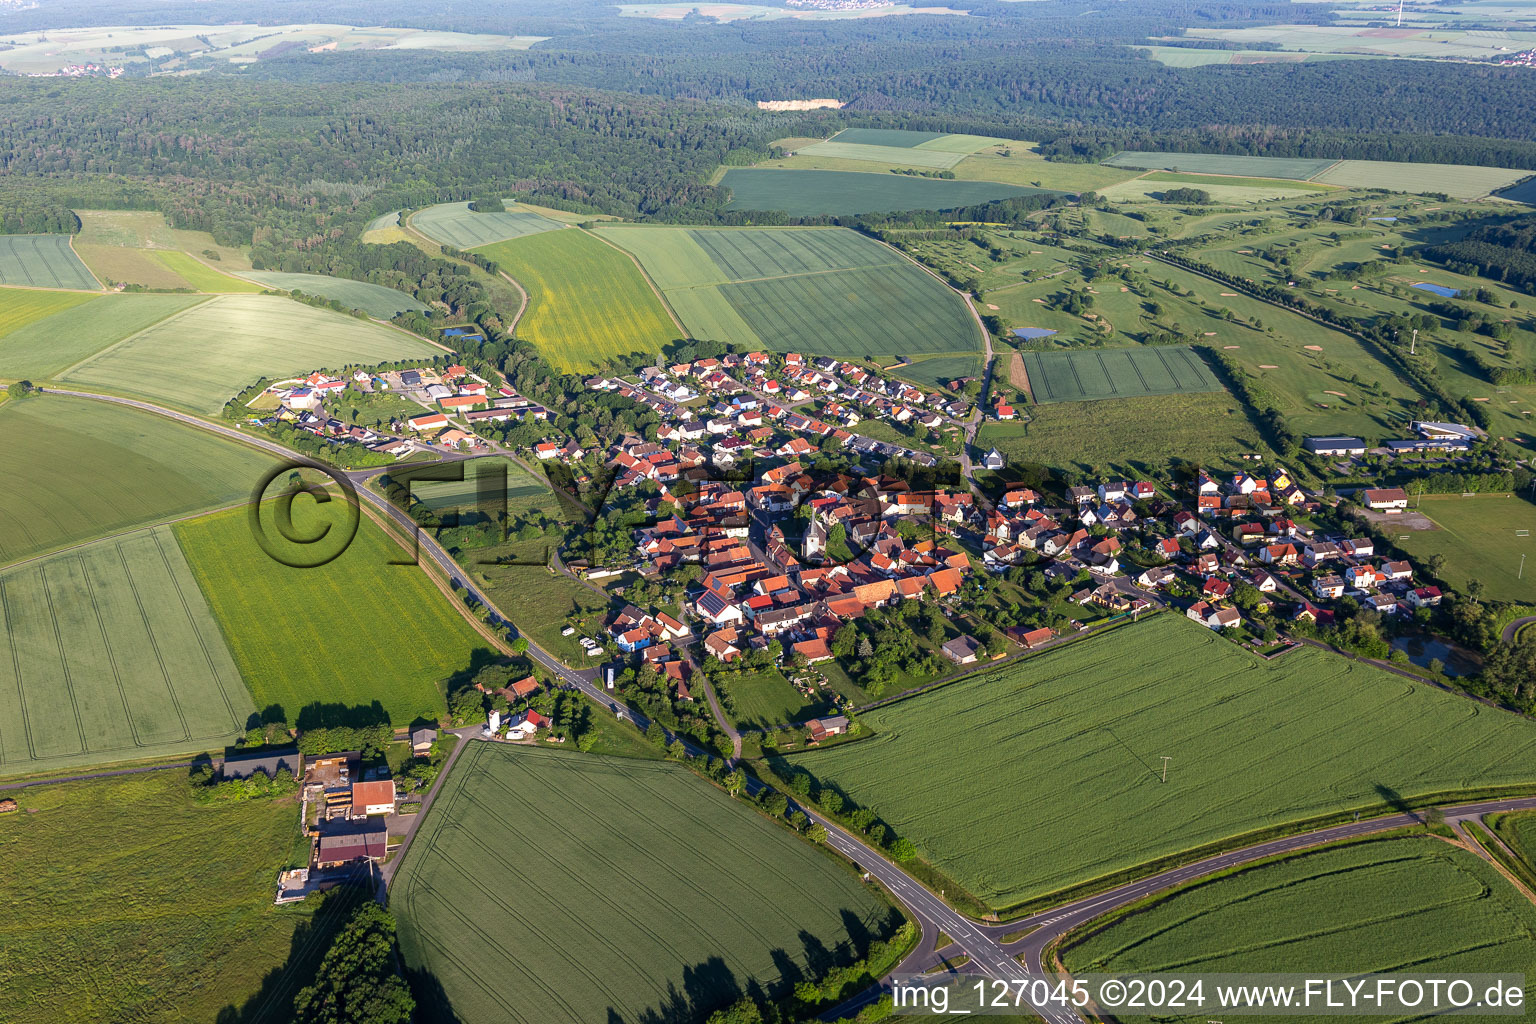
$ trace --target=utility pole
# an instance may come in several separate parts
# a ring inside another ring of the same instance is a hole
[[[1416,339],[1418,330],[1414,329],[1412,334],[1410,355],[1416,355]]]
[[[1523,552],[1521,555],[1521,560],[1518,573],[1517,574],[1517,579],[1523,579],[1523,567],[1526,556]]]
[[[1166,783],[1167,777],[1168,762],[1171,760],[1171,756],[1160,756],[1163,763],[1162,770],[1162,775],[1161,779],[1162,783]]]

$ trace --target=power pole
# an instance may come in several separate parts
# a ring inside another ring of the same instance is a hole
[[[1162,783],[1166,783],[1167,777],[1168,762],[1171,760],[1171,756],[1160,756],[1163,763],[1162,770],[1162,775],[1161,779]]]
[[[1518,573],[1517,574],[1517,579],[1523,579],[1523,566],[1526,556],[1523,552],[1521,555],[1521,560]]]
[[[1410,355],[1416,355],[1416,339],[1418,330],[1414,329],[1412,334]]]

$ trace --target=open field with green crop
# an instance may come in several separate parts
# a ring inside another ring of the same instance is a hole
[[[120,285],[138,285],[148,289],[165,290],[195,290],[189,282],[156,258],[156,254],[147,250],[119,246],[91,244],[77,241],[72,248],[96,278],[109,287]]]
[[[1294,180],[1176,172],[1172,171],[1150,171],[1140,180],[1200,186],[1221,185],[1272,190],[1303,192],[1330,192],[1329,186]]]
[[[829,170],[791,170],[760,168],[731,168],[720,183],[734,193],[727,209],[750,210],[776,210],[799,216],[916,210],[949,210],[1047,190],[998,183],[934,179],[914,176]]]
[[[1012,465],[1029,462],[1090,472],[1092,467],[1118,467],[1123,475],[1146,475],[1166,467],[1176,457],[1204,464],[1226,464],[1240,454],[1264,449],[1260,433],[1251,423],[1236,398],[1224,392],[1119,399],[1114,402],[1062,402],[1029,408],[1030,423],[985,421],[976,442],[983,449],[996,445]]]
[[[1227,183],[1219,176],[1179,175],[1205,181],[1205,184],[1182,186],[1175,181],[1159,181],[1143,177],[1114,184],[1098,190],[1098,194],[1115,203],[1161,201],[1166,192],[1179,187],[1197,187],[1208,194],[1212,204],[1225,205],[1250,204],[1311,194],[1315,190],[1308,188],[1306,182],[1285,182],[1279,178],[1274,185],[1254,186]],[[1233,177],[1230,181],[1256,180]]]
[[[392,899],[405,964],[434,977],[457,1019],[469,1024],[549,1024],[641,1019],[700,1020],[753,984],[781,993],[810,971],[859,959],[868,942],[886,931],[892,911],[848,869],[675,764],[582,755],[574,751],[518,748],[475,742],[464,752],[401,866]],[[538,982],[512,988],[482,980],[514,976]],[[486,910],[466,928],[465,905]],[[527,912],[528,900],[538,899],[538,913]]]
[[[435,242],[462,250],[559,228],[560,224],[511,204],[502,212],[477,212],[470,210],[468,201],[432,206],[410,215],[407,225]]]
[[[0,773],[17,773],[70,765],[131,760],[177,753],[218,749],[241,734],[254,708],[207,606],[167,526],[77,548],[0,572],[0,633],[13,656],[0,660]]]
[[[93,296],[76,293],[67,297],[88,299],[81,305],[70,304],[51,316],[36,320],[0,337],[0,377],[45,379],[121,340],[177,313],[207,300],[204,296],[188,295],[126,294]],[[63,297],[69,293],[58,292],[29,293],[16,294],[44,294]]]
[[[376,702],[396,727],[420,720],[437,721],[445,711],[444,683],[489,647],[402,548],[367,517],[361,517],[356,538],[336,559],[316,568],[289,568],[264,552],[251,532],[245,508],[177,524],[177,537],[259,708],[281,705],[289,722],[297,724],[304,709],[314,704],[365,707]],[[330,524],[341,537],[340,500],[321,508],[306,499],[294,503],[294,530],[303,536]],[[263,506],[264,533],[282,546],[272,505]]]
[[[1123,151],[1102,162],[1112,166],[1210,174],[1310,180],[1332,165],[1336,161],[1324,159],[1262,157],[1183,153],[1135,151]]]
[[[1379,55],[1357,54],[1333,54],[1264,50],[1208,50],[1177,46],[1148,46],[1137,48],[1146,50],[1153,59],[1169,67],[1187,68],[1214,65],[1246,65],[1264,63],[1293,63],[1345,59],[1367,59]]]
[[[1173,891],[1149,906],[1090,932],[1064,952],[1065,963],[1072,972],[1179,973],[1306,972],[1319,962],[1353,978],[1405,970],[1434,976],[1505,972],[1530,974],[1536,963],[1536,909],[1490,865],[1474,854],[1429,836],[1412,836],[1325,847]],[[1158,1015],[1157,1020],[1204,1022],[1208,1013]],[[1129,1015],[1127,1021],[1146,1021],[1148,1017]]]
[[[1480,495],[1468,498],[1442,495],[1426,495],[1417,502],[1418,509],[1441,529],[1420,531],[1398,530],[1398,544],[1420,563],[1436,553],[1445,557],[1444,577],[1454,586],[1463,590],[1468,579],[1477,579],[1483,584],[1485,599],[1529,603],[1536,602],[1536,506],[1523,498],[1512,496]],[[1521,556],[1528,556],[1525,571],[1532,574],[1530,579],[1521,578]]]
[[[1134,348],[1044,352],[1027,351],[1022,355],[1036,403],[1043,403],[1215,391],[1223,390],[1221,384],[1199,355],[1188,347]]]
[[[477,250],[520,283],[528,294],[528,307],[517,326],[518,336],[538,346],[549,362],[562,372],[581,372],[615,356],[657,352],[682,334],[633,260],[592,233],[574,228],[499,242]]]
[[[354,364],[368,364],[414,357],[429,358],[442,351],[405,333],[278,296],[225,295],[182,311],[62,370],[57,376],[71,383],[101,387],[204,414],[218,413],[230,397],[258,379]]]
[[[616,227],[601,229],[602,236],[634,253],[695,336],[769,349],[853,357],[980,351],[979,331],[962,300],[942,283],[886,246],[845,229],[688,229]]]
[[[365,282],[324,275],[262,271],[246,271],[243,276],[267,287],[287,291],[298,290],[307,294],[336,300],[347,306],[359,309],[378,319],[390,319],[404,310],[425,310],[425,306],[417,300],[399,290]]]
[[[296,799],[196,804],[182,769],[148,774],[32,787],[15,794],[24,812],[7,815],[0,833],[0,944],[8,953],[0,963],[0,986],[7,992],[6,1020],[12,1024],[96,1024],[103,1021],[214,1020],[226,1006],[238,1006],[257,994],[268,974],[283,967],[297,930],[319,924],[328,929],[335,910],[320,910],[317,901],[277,908],[272,900],[277,872],[289,865],[296,839]],[[290,1019],[283,1003],[274,1002],[273,1018]]]
[[[1381,807],[1396,801],[1499,785],[1530,784],[1536,777],[1536,724],[1330,653],[1308,648],[1269,664],[1180,615],[1168,614],[861,716],[875,738],[789,759],[880,815],[934,864],[988,905],[1000,908],[1139,864],[1291,821]],[[1028,793],[1028,799],[999,806],[998,792]],[[1158,781],[1162,756],[1172,757],[1167,784]]]
[[[30,325],[47,319],[74,307],[93,300],[93,296],[85,294],[40,290],[0,289],[0,339],[8,336]],[[0,349],[0,359],[4,359],[7,349]]]
[[[1529,176],[1531,171],[1463,165],[1354,160],[1342,160],[1314,177],[1313,181],[1349,187],[1386,189],[1394,191],[1417,193],[1443,193],[1454,198],[1471,199],[1486,195]]]
[[[838,132],[828,140],[849,144],[884,146],[900,148],[919,148],[946,138],[944,133],[896,129],[849,128]]]
[[[806,146],[795,151],[797,156],[838,159],[886,166],[940,170],[950,169],[964,158],[966,154],[908,147],[899,147],[826,141]]]
[[[994,146],[968,156],[951,168],[958,179],[991,181],[1079,193],[1098,190],[1106,186],[1135,177],[1139,171],[1098,164],[1082,164],[1047,161],[1038,155],[1028,143],[1010,141],[1005,144]]]
[[[1536,31],[1482,31],[1482,25],[1470,30],[1452,26],[1417,25],[1399,30],[1366,24],[1314,25],[1277,24],[1236,28],[1190,28],[1187,34],[1190,39],[1217,39],[1241,44],[1276,43],[1284,50],[1324,53],[1339,53],[1401,58],[1466,58],[1482,60],[1508,55],[1505,51],[1522,50],[1536,46]]]
[[[172,250],[196,254],[234,270],[250,269],[249,257],[241,248],[217,244],[210,232],[173,228],[168,225],[163,214],[158,211],[114,210],[76,210],[81,222],[81,232],[74,238],[77,244],[134,248],[150,250]]]
[[[536,504],[552,515],[558,514],[558,502],[547,483],[531,474],[509,459],[496,456],[464,461],[464,480],[436,482],[421,480],[412,483],[412,495],[434,511],[459,509],[466,513],[477,507],[481,486],[493,488],[497,481],[492,471],[506,470],[505,494],[510,513]],[[397,477],[409,475],[401,472]]]
[[[48,395],[34,395],[6,402],[0,409],[0,478],[26,484],[0,489],[0,565],[132,528],[244,500],[272,462],[269,456],[152,414],[95,401]]]
[[[88,290],[97,291],[102,287],[70,248],[70,235],[0,235],[0,284],[5,286]]]
[[[165,250],[149,250],[146,254],[183,279],[200,292],[215,294],[254,294],[264,290],[261,285],[232,276],[216,269],[183,251]]]

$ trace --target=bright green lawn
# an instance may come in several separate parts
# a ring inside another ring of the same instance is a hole
[[[14,793],[24,811],[6,816],[0,826],[0,979],[7,1024],[97,1024],[104,1021],[213,1021],[223,1007],[242,1005],[288,957],[294,931],[316,920],[317,900],[286,907],[273,906],[276,876],[289,862],[297,836],[298,807],[294,798],[201,806],[192,802],[184,769],[149,774],[36,787]],[[276,1002],[274,1019],[286,1018],[285,1003]]]
[[[770,729],[786,723],[804,721],[824,713],[828,706],[828,702],[811,700],[802,695],[776,668],[767,672],[724,675],[717,682],[717,688],[730,695],[733,723],[741,728]]]
[[[1438,553],[1445,557],[1445,575],[1452,585],[1463,590],[1468,579],[1475,578],[1483,583],[1485,599],[1529,603],[1536,601],[1536,506],[1520,497],[1490,495],[1467,498],[1456,496],[1426,495],[1419,503],[1417,509],[1442,528],[1430,531],[1398,531],[1398,542],[1416,562]],[[1524,578],[1520,577],[1522,555],[1528,556]]]
[[[862,716],[876,738],[790,759],[878,813],[928,859],[985,903],[999,908],[1179,852],[1293,821],[1356,810],[1372,811],[1401,799],[1536,782],[1536,723],[1326,652],[1307,648],[1269,664],[1180,615],[1166,614]],[[1166,785],[1157,778],[1165,755],[1172,758]]]
[[[0,478],[19,483],[0,489],[0,565],[134,527],[245,500],[271,460],[246,447],[147,413],[96,401],[48,395],[34,395],[7,402],[0,410]]]
[[[1327,847],[1178,889],[1067,949],[1064,959],[1071,972],[1177,973],[1309,972],[1326,963],[1328,971],[1356,976],[1402,972],[1440,977],[1483,972],[1532,974],[1536,969],[1536,910],[1495,869],[1475,855],[1429,836],[1414,836]],[[1156,1020],[1204,1022],[1209,1012],[1159,1015]],[[1145,1015],[1116,1015],[1119,1020],[1148,1021]],[[1253,1017],[1254,1021],[1294,1019]]]
[[[205,414],[218,413],[231,396],[261,378],[417,357],[428,360],[442,351],[403,332],[277,296],[257,295],[227,295],[199,304],[64,369],[58,376],[72,383],[98,387]]]
[[[25,772],[219,749],[243,733],[254,706],[169,527],[160,527],[85,546],[0,572],[0,639],[11,655],[0,659],[0,773]]]
[[[150,250],[147,254],[173,272],[179,275],[200,292],[211,293],[258,293],[264,290],[262,285],[231,276],[213,268],[185,252],[173,250]]]
[[[338,558],[319,568],[289,568],[264,554],[250,530],[245,509],[178,524],[175,531],[258,706],[280,705],[290,723],[298,723],[302,710],[314,704],[364,706],[377,701],[397,728],[419,720],[437,721],[445,712],[444,685],[451,676],[470,667],[473,656],[488,646],[417,566],[393,564],[411,557],[364,515],[355,539]],[[340,520],[317,514],[311,498],[300,498],[293,504],[296,529],[306,535],[333,521],[340,537]],[[270,537],[278,537],[276,523],[265,522]]]

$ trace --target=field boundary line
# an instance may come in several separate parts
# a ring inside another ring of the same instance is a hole
[[[24,686],[21,669],[19,644],[9,643],[16,685],[16,690],[21,721],[29,762],[38,760],[32,740]],[[0,579],[0,613],[8,640],[14,634],[5,579]],[[4,764],[4,749],[0,746],[0,764]]]
[[[57,613],[55,609],[47,574],[45,568],[39,572],[43,587],[43,593],[56,643],[63,680],[76,726],[82,753],[88,753],[89,749],[84,730],[78,702],[73,689],[73,681],[68,662],[67,651],[59,625]]]
[[[692,336],[689,332],[664,296],[662,291],[656,284],[635,255],[612,242],[605,239],[597,232],[576,227],[576,229],[592,237],[625,256],[634,266],[684,339]],[[662,357],[658,352],[658,361]]]
[[[85,270],[87,275],[98,284],[98,290],[105,290],[105,285],[78,253],[74,249],[74,234],[66,235],[66,245],[72,255],[76,260]]]
[[[123,683],[117,657],[109,638],[89,570],[84,558],[84,552],[78,552],[73,556],[78,562],[90,599],[91,606],[112,671],[113,680],[121,701],[126,721],[135,746],[145,746],[139,734]],[[119,547],[116,551],[121,559],[122,553]]]
[[[140,532],[152,531],[161,526],[169,526],[182,522],[246,506],[249,501],[243,501],[179,516],[174,518],[132,527],[121,531],[90,539],[73,542],[62,547],[35,554],[11,563],[0,564],[0,574],[24,567],[32,563],[62,555],[68,552],[113,540],[124,538]]]
[[[141,335],[204,305],[218,300],[221,295],[207,295],[202,301],[196,302],[182,309],[176,310],[117,341],[91,354],[84,359],[52,373],[51,378],[61,380],[68,374],[125,345]]]
[[[190,730],[170,673],[144,606],[143,601],[119,543],[116,547],[124,568],[125,576],[137,607],[148,639],[182,729],[182,739],[187,742],[191,741]]]
[[[156,529],[150,534],[167,574],[175,585],[178,598],[188,625],[192,633],[197,639],[199,648],[202,652],[211,676],[218,684],[219,693],[224,702],[229,713],[233,729],[239,729],[241,725],[211,654],[202,631],[198,626],[188,602],[184,587],[173,568],[161,540],[162,533]],[[208,604],[208,600],[193,574],[192,585],[196,588],[211,616],[212,610]],[[185,552],[176,541],[178,551],[190,574],[190,565],[187,561]],[[231,651],[226,641],[225,652],[233,659]],[[246,686],[247,695],[251,697],[254,706],[254,696]],[[191,740],[190,735],[185,738]]]

